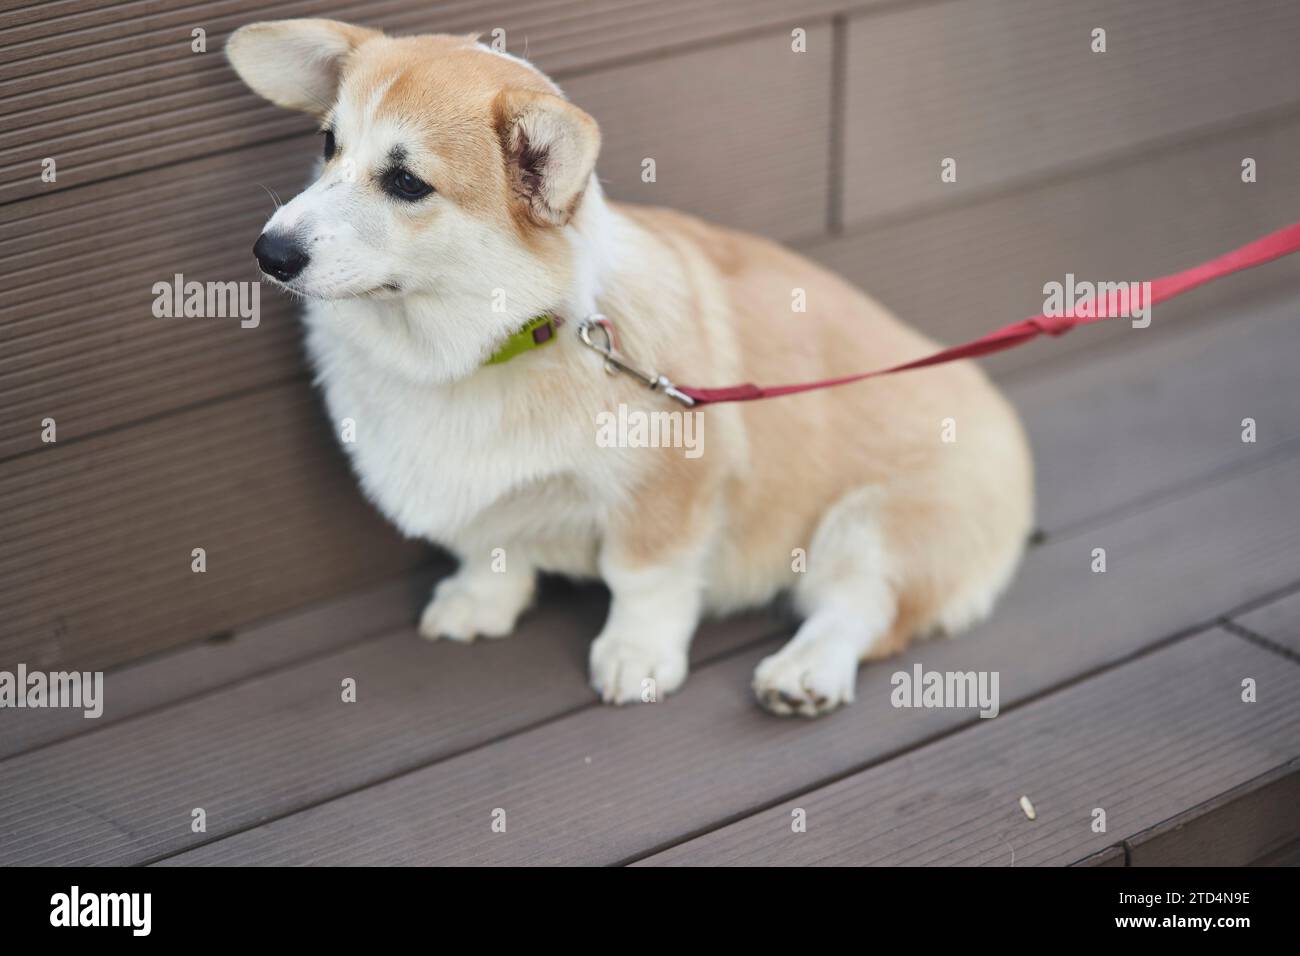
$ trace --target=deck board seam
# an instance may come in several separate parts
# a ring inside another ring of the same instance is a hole
[[[1272,590],[1260,596],[1243,602],[1224,614],[1223,617],[1233,621],[1236,626],[1242,626],[1236,623],[1236,619],[1272,604],[1289,598],[1300,593],[1300,580],[1296,583]]]
[[[830,115],[827,172],[828,177],[826,214],[824,235],[837,236],[843,233],[844,181],[847,159],[844,126],[847,119],[848,49],[848,17],[842,13],[831,18],[831,64]]]
[[[1286,659],[1291,662],[1300,665],[1300,655],[1285,646],[1274,641],[1270,638],[1242,625],[1232,618],[1225,616],[1219,623],[1227,631],[1259,647]]]

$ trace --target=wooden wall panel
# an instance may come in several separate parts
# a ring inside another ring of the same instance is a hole
[[[120,69],[134,56],[151,72],[190,61],[155,55],[192,13],[155,4],[111,10],[82,4],[62,22],[28,19],[25,34],[6,18],[0,35],[6,58],[0,175],[30,147],[59,158],[60,179],[22,201],[0,205],[0,409],[0,505],[7,531],[0,543],[0,660],[107,666],[348,590],[424,560],[425,549],[399,541],[357,492],[305,383],[295,308],[266,288],[258,328],[241,329],[238,319],[158,319],[151,314],[153,284],[177,273],[202,281],[254,280],[251,243],[274,205],[268,190],[287,197],[300,189],[319,144],[293,116],[269,108],[264,122],[217,58],[218,72],[150,73],[148,86],[122,86]],[[812,26],[809,54],[794,56],[785,30],[575,76],[565,85],[604,122],[607,144],[600,169],[611,193],[704,210],[717,219],[781,236],[818,232],[826,219],[832,95],[829,25]],[[628,17],[602,6],[591,35],[573,48],[614,57],[619,47],[601,47],[599,22],[639,43]],[[720,34],[740,23],[719,3],[700,16],[676,5],[683,18]],[[692,90],[704,87],[722,123],[679,108]],[[202,11],[205,24],[223,10],[244,10],[231,25],[253,18],[245,4],[212,4]],[[640,160],[649,154],[660,164],[654,189],[640,182]],[[189,550],[201,546],[210,554],[206,575],[189,572]],[[57,420],[59,444],[40,442],[41,420]],[[671,23],[672,9],[654,8],[642,20]],[[788,177],[799,185],[780,194],[767,187]],[[551,25],[562,46],[575,27]]]
[[[811,255],[872,293],[909,322],[950,344],[1041,311],[1044,282],[1064,282],[1067,273],[1093,281],[1140,281],[1185,268],[1293,221],[1300,206],[1300,183],[1288,172],[1300,150],[1300,118],[1222,133],[1209,140],[1010,193],[862,229],[809,247]],[[1142,336],[1162,324],[1220,311],[1225,303],[1275,287],[1300,285],[1300,261],[1292,258],[1223,281],[1154,310],[1152,328],[1137,331],[1123,321],[1104,323],[983,361],[998,372],[1056,359],[1068,352],[1125,336]],[[1241,155],[1255,156],[1266,173],[1253,185],[1241,182],[1238,163]]]
[[[22,661],[35,668],[70,662],[83,669],[104,668],[156,650],[221,632],[330,594],[358,589],[427,560],[426,548],[402,540],[361,497],[305,384],[297,383],[220,402],[6,463],[0,474],[0,510],[6,518],[0,558],[0,668]],[[206,549],[207,572],[191,571],[191,551]]]
[[[1069,167],[1075,168],[1139,146],[1300,101],[1300,60],[1294,49],[1300,30],[1300,4],[1281,0],[990,0],[979,3],[948,2],[911,6],[883,15],[855,18],[849,23],[846,96],[844,218],[847,223],[950,200]],[[940,162],[948,156],[957,160],[957,182],[940,182]],[[1089,46],[1094,26],[1107,30],[1107,53],[1093,53]]]
[[[507,49],[533,58],[542,68],[562,75],[771,27],[823,17],[832,10],[872,5],[818,0],[719,0],[703,4],[693,0],[571,0],[456,2],[430,5],[391,0],[372,3],[289,2],[270,9],[251,0],[226,0],[196,7],[184,0],[161,3],[132,3],[71,14],[60,19],[15,22],[0,31],[0,82],[6,91],[4,113],[20,114],[0,132],[0,202],[37,195],[52,188],[40,182],[40,158],[53,155],[59,162],[59,189],[204,155],[216,150],[251,145],[308,125],[305,120],[289,120],[242,88],[220,53],[227,35],[239,26],[260,19],[319,15],[360,22],[397,33],[506,31]],[[207,31],[207,53],[192,53],[190,31],[199,26]]]
[[[819,235],[826,228],[829,193],[833,47],[829,26],[808,28],[806,53],[792,53],[790,35],[780,31],[644,64],[601,71],[566,81],[565,92],[600,122],[605,145],[600,165],[602,183],[613,198],[677,207],[712,220],[787,240]],[[655,159],[656,182],[642,182],[642,160]]]
[[[1006,393],[1022,414],[1035,455],[1035,526],[1050,536],[1075,534],[1101,516],[1133,509],[1138,503],[1181,493],[1217,476],[1251,468],[1300,447],[1300,395],[1293,363],[1276,361],[1279,355],[1300,355],[1300,323],[1297,319],[1297,297],[1294,292],[1267,301],[1237,305],[1217,320],[1181,326],[1167,322],[1145,348],[1128,348],[1122,336],[1115,346],[1099,350],[1066,367],[1055,362],[1009,381]],[[1249,415],[1259,426],[1255,443],[1241,441],[1241,420]],[[1300,594],[1293,602],[1293,632],[1300,632]],[[1269,606],[1248,617],[1262,621]],[[1287,629],[1271,626],[1266,635]],[[1266,619],[1276,621],[1283,607]]]
[[[244,329],[237,319],[162,319],[152,316],[153,284],[179,274],[198,281],[255,281],[258,277],[250,247],[273,208],[272,190],[287,199],[301,188],[320,143],[305,135],[0,208],[0,253],[8,265],[0,281],[6,307],[0,318],[0,457],[40,448],[40,421],[54,416],[62,438],[72,438],[291,376],[300,372],[296,310],[270,286],[261,289],[262,324]],[[824,224],[829,192],[825,153],[830,134],[830,32],[812,29],[808,54],[792,54],[784,32],[585,76],[569,84],[571,94],[603,122],[607,142],[599,170],[610,194],[701,211],[720,221],[786,238],[818,233]],[[676,109],[689,90],[708,82],[713,109],[728,119]],[[641,160],[648,155],[657,161],[657,182],[641,182]]]

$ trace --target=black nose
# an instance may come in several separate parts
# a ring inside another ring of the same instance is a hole
[[[260,235],[253,250],[263,272],[283,282],[287,282],[302,271],[309,261],[308,255],[291,235],[266,232]]]

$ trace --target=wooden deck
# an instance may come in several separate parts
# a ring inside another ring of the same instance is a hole
[[[598,705],[585,682],[585,650],[604,612],[604,594],[555,582],[512,638],[468,646],[419,640],[411,623],[441,565],[217,639],[174,650],[107,672],[105,716],[90,721],[71,711],[7,711],[0,726],[0,864],[170,864],[1052,864],[1244,863],[1291,860],[1300,834],[1300,550],[1300,294],[1293,290],[1194,315],[1060,353],[1036,345],[1038,363],[1005,379],[1029,425],[1039,465],[1041,538],[992,620],[961,639],[915,645],[904,657],[861,669],[855,704],[821,721],[773,718],[757,708],[747,687],[754,662],[780,644],[791,625],[774,612],[706,624],[695,645],[693,674],[681,693],[659,703],[618,709]],[[918,662],[928,669],[999,671],[1002,713],[987,721],[966,710],[892,708],[890,674]],[[1095,547],[1107,549],[1107,573],[1089,570]],[[357,680],[357,703],[340,701],[343,679]],[[1258,441],[1241,441],[1241,420],[1256,419]],[[206,833],[191,832],[193,809],[206,811]],[[1258,701],[1242,702],[1243,679],[1256,681]],[[793,809],[806,811],[807,832],[792,832]],[[1106,833],[1092,831],[1094,808],[1106,810]],[[505,810],[506,832],[493,832],[494,811]],[[1018,806],[1022,794],[1037,808],[1032,822]]]

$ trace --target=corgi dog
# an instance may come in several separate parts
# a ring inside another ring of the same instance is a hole
[[[601,139],[597,123],[532,64],[459,35],[395,37],[340,21],[307,19],[254,23],[232,34],[227,58],[247,86],[272,103],[316,117],[325,141],[316,180],[268,220],[253,250],[268,281],[304,300],[306,348],[330,416],[355,423],[355,440],[343,444],[365,494],[402,533],[436,543],[459,559],[459,570],[439,583],[418,624],[421,635],[461,640],[507,636],[533,600],[538,572],[602,580],[612,594],[608,617],[589,649],[590,683],[604,702],[637,702],[674,692],[687,677],[689,644],[700,620],[788,597],[803,622],[785,646],[756,665],[752,686],[759,702],[774,713],[815,716],[853,699],[858,662],[897,653],[915,636],[959,632],[986,616],[1019,562],[1032,524],[1032,462],[1018,417],[976,366],[962,362],[779,399],[688,409],[633,375],[611,373],[590,332],[611,336],[631,364],[698,386],[809,381],[912,360],[936,347],[845,281],[774,243],[668,210],[608,201],[595,172]],[[698,445],[608,439],[610,415],[692,415]]]

